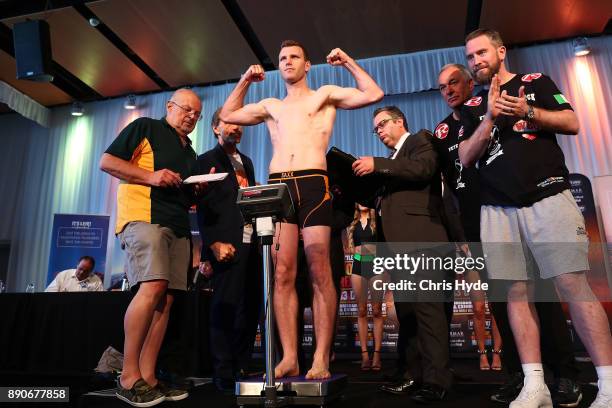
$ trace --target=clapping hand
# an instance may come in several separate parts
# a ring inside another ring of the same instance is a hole
[[[519,118],[523,118],[527,115],[529,106],[526,99],[524,90],[524,86],[520,86],[518,93],[518,97],[516,97],[509,95],[504,91],[501,96],[497,99],[496,104],[496,108],[500,110],[502,115],[518,117]]]

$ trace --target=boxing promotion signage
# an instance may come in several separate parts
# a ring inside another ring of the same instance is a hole
[[[94,271],[103,281],[106,265],[107,243],[110,217],[106,215],[60,214],[55,214],[53,224],[47,281],[47,285],[52,281],[58,272],[69,269],[76,268],[79,258],[86,255],[93,257],[96,262]]]

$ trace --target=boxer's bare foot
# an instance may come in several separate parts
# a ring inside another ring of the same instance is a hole
[[[315,361],[313,365],[304,378],[311,380],[326,379],[331,377],[331,374],[329,370],[328,366],[324,365],[325,364],[320,364]]]
[[[275,368],[275,378],[279,378],[297,376],[299,375],[299,367],[297,361],[293,360],[287,360],[283,359]]]

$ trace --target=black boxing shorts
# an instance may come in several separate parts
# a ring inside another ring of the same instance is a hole
[[[278,173],[270,173],[268,182],[271,184],[278,183],[286,183],[295,208],[295,214],[284,222],[296,224],[301,228],[320,225],[327,226],[331,226],[332,214],[331,196],[329,190],[329,183],[327,171],[314,169],[316,170],[307,170],[289,171]]]

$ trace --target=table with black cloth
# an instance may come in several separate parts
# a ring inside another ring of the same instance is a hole
[[[133,295],[129,292],[90,292],[86,293],[0,293],[0,372],[60,374],[65,373],[92,372],[104,351],[109,345],[122,352],[123,348],[123,317]],[[160,355],[158,367],[183,376],[207,374],[211,368],[207,334],[209,294],[203,291],[177,293],[171,312],[169,324]]]

